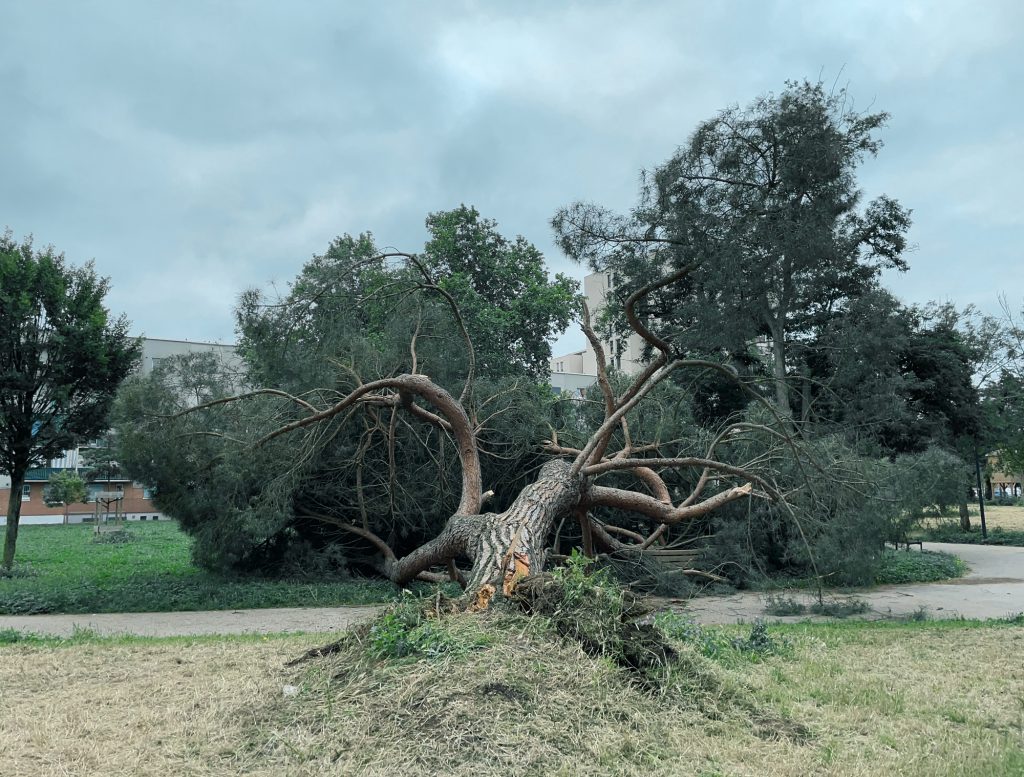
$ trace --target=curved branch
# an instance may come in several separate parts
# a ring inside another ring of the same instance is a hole
[[[616,459],[602,462],[583,468],[583,474],[590,476],[595,476],[612,470],[629,469],[640,467],[668,467],[672,468],[693,467],[702,467],[742,478],[758,485],[773,499],[777,500],[781,498],[773,486],[761,477],[742,468],[709,459],[694,457],[682,457],[678,458]]]
[[[410,254],[405,254],[406,258],[418,269],[424,279],[424,283],[419,284],[420,288],[435,291],[444,297],[450,308],[462,333],[467,348],[468,366],[468,374],[458,401],[464,404],[471,394],[475,375],[476,363],[474,347],[463,317],[455,299],[447,290],[437,284],[418,258]]]
[[[582,307],[582,317],[581,328],[595,352],[597,371],[597,381],[605,402],[606,418],[614,412],[615,406],[615,398],[607,374],[607,361],[603,346],[592,326],[589,309],[584,300]]]
[[[587,444],[573,462],[570,471],[571,477],[579,474],[590,459],[594,451],[601,443],[605,436],[640,400],[683,362],[676,361],[666,365],[655,373],[642,385],[637,388],[633,396],[626,401],[620,403],[615,412],[611,414],[591,437]]]
[[[479,512],[482,492],[482,479],[477,441],[468,417],[462,405],[445,390],[425,376],[407,374],[382,379],[361,385],[332,407],[285,425],[266,435],[256,442],[257,447],[279,436],[332,418],[357,402],[366,395],[382,389],[390,389],[418,395],[435,406],[449,423],[458,447],[462,470],[462,492],[460,502],[456,512],[460,514],[474,514]]]
[[[262,388],[241,394],[212,400],[171,415],[155,415],[159,418],[175,419],[196,411],[207,409],[216,406],[246,399],[262,395],[271,395],[285,398],[301,406],[308,411],[314,414],[319,412],[316,407],[302,399],[282,390],[267,388]]]
[[[752,485],[749,483],[731,488],[694,505],[674,508],[646,495],[620,489],[592,485],[586,495],[587,505],[611,507],[639,513],[659,521],[664,524],[672,524],[698,517],[721,507],[730,502],[751,495]]]
[[[654,497],[665,504],[671,504],[671,498],[667,486],[662,478],[653,469],[643,466],[631,468],[631,472],[643,482],[651,492]]]
[[[672,351],[671,344],[657,336],[645,325],[641,322],[635,311],[635,304],[644,297],[657,290],[683,279],[698,265],[698,261],[693,261],[676,271],[655,281],[649,283],[633,292],[624,303],[624,311],[628,322],[635,332],[653,347],[660,351],[668,357]]]

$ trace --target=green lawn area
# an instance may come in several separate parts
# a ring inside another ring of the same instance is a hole
[[[132,612],[147,612],[299,606],[323,606],[376,603],[393,599],[398,589],[385,581],[355,580],[312,581],[271,580],[247,577],[223,577],[194,567],[190,559],[190,539],[172,522],[128,525],[132,541],[119,544],[94,542],[92,526],[23,526],[19,533],[15,578],[0,578],[0,614]]]

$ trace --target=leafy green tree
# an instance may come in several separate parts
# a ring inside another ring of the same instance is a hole
[[[43,493],[43,498],[48,506],[64,506],[63,522],[66,526],[69,522],[69,507],[73,504],[85,502],[88,496],[88,491],[85,480],[74,471],[63,471],[52,474]]]
[[[828,323],[807,348],[807,381],[801,386],[807,419],[843,434],[866,454],[891,456],[905,452],[922,450],[928,443],[928,436],[911,404],[909,392],[915,377],[907,372],[907,355],[916,326],[915,315],[886,290],[876,289],[850,301],[836,317]]]
[[[109,289],[109,280],[97,276],[91,264],[73,268],[52,248],[35,251],[29,238],[19,244],[7,230],[0,241],[0,469],[11,476],[3,563],[9,569],[15,556],[21,508],[21,493],[27,470],[100,433],[107,426],[107,417],[118,387],[137,361],[140,344],[128,335],[128,321],[125,317],[112,318],[102,303]]]
[[[659,329],[681,351],[730,355],[745,351],[756,338],[763,338],[778,407],[788,416],[792,410],[792,383],[800,381],[805,369],[805,345],[845,304],[872,289],[882,268],[906,269],[903,253],[910,212],[884,195],[862,207],[855,174],[862,161],[882,147],[876,134],[888,118],[886,113],[857,114],[848,110],[845,92],[827,94],[821,83],[790,83],[781,94],[764,96],[745,108],[732,107],[700,125],[687,142],[670,160],[645,176],[639,205],[626,218],[581,202],[559,211],[552,222],[561,245],[569,257],[588,262],[595,271],[615,271],[624,296],[668,270],[691,269],[652,295],[637,315],[655,318]]]
[[[1004,360],[1000,363],[998,375],[983,388],[983,405],[991,449],[999,451],[999,464],[1005,472],[1024,473],[1024,315],[1014,313],[1003,298],[1002,341]]]
[[[577,282],[561,274],[549,281],[541,252],[520,235],[510,240],[499,234],[496,221],[481,217],[475,208],[463,205],[456,209],[431,214],[425,221],[431,236],[422,253],[422,263],[441,288],[453,295],[470,329],[481,334],[476,343],[476,356],[482,373],[494,376],[525,371],[539,381],[545,380],[550,370],[551,340],[566,328],[577,313]]]

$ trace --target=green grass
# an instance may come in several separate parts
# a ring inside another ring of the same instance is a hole
[[[960,577],[967,571],[966,565],[958,558],[949,554],[931,551],[913,552],[886,549],[883,553],[875,578],[876,584],[889,584],[923,582],[931,582]]]
[[[143,612],[364,604],[391,600],[398,594],[395,585],[382,581],[353,580],[303,581],[220,576],[194,567],[190,558],[190,540],[173,522],[131,525],[132,541],[121,543],[94,543],[91,526],[27,526],[20,528],[15,577],[0,578],[0,614]]]

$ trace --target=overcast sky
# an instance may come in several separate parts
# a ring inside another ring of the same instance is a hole
[[[94,258],[99,272],[114,279],[108,306],[128,314],[136,332],[156,337],[232,341],[232,306],[242,288],[286,282],[337,234],[371,230],[380,244],[416,251],[423,245],[425,214],[467,202],[498,222],[503,234],[523,234],[545,251],[550,269],[583,275],[554,248],[548,221],[557,207],[582,198],[625,211],[635,202],[639,171],[665,161],[699,123],[723,108],[782,88],[786,79],[818,79],[847,85],[857,107],[891,112],[882,153],[863,167],[860,180],[869,197],[885,192],[914,210],[909,273],[886,281],[907,302],[947,299],[996,311],[999,291],[1022,301],[1024,130],[1024,5],[1019,0],[830,2],[393,2],[60,2],[0,0],[0,224],[54,245],[76,264]],[[555,351],[575,348],[583,339],[570,332]]]

